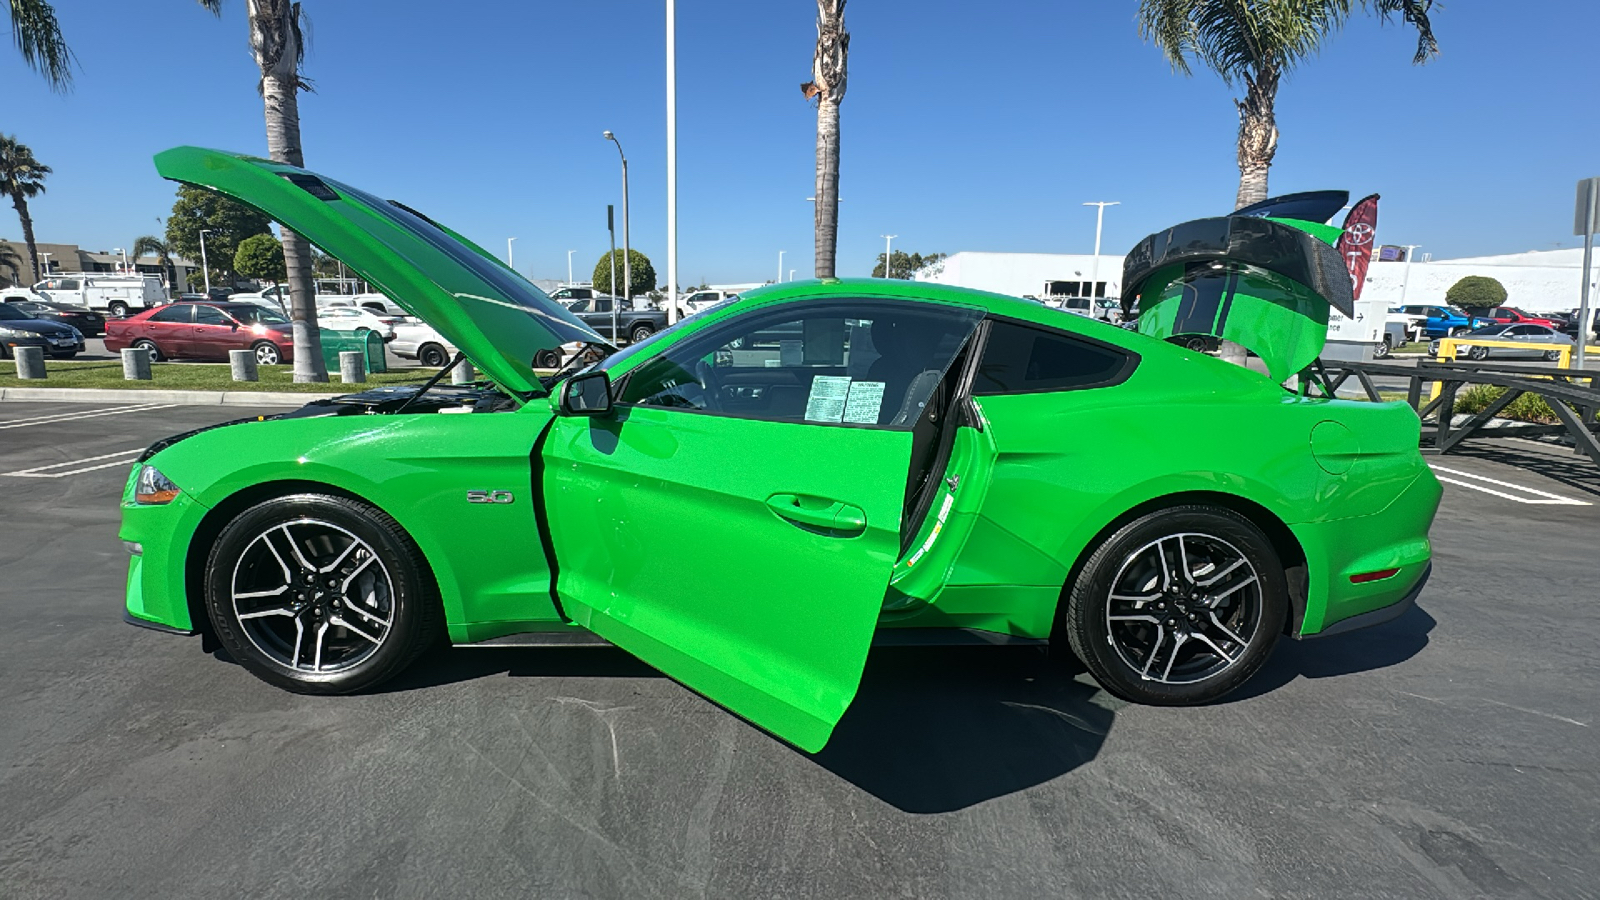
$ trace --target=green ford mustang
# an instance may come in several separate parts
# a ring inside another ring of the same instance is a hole
[[[1108,691],[1135,702],[1201,704],[1236,688],[1258,669],[1280,636],[1312,637],[1386,620],[1409,608],[1430,570],[1429,530],[1441,489],[1418,453],[1418,419],[1406,405],[1343,401],[1281,386],[1320,352],[1330,304],[1348,306],[1326,225],[1242,216],[1200,221],[1151,236],[1130,255],[1126,280],[1143,309],[1134,332],[1011,298],[909,281],[832,279],[757,289],[574,372],[541,377],[529,362],[574,340],[611,349],[566,310],[476,246],[417,212],[301,169],[214,151],[178,147],[156,157],[164,177],[214,189],[253,206],[309,239],[435,327],[490,379],[475,385],[379,389],[159,441],[137,463],[124,492],[122,536],[132,552],[126,604],[129,622],[182,633],[208,632],[253,674],[292,691],[339,694],[379,684],[435,643],[530,646],[612,642],[741,716],[808,751],[822,747],[855,694],[872,643],[1045,643],[1077,655]],[[1160,339],[1196,331],[1243,342],[1264,359],[1271,378]]]

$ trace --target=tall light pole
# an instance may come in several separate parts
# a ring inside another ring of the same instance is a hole
[[[1402,306],[1405,304],[1409,283],[1409,272],[1414,251],[1422,245],[1403,245],[1406,249],[1406,253],[1405,268],[1403,272],[1402,294],[1400,302]]]
[[[1090,298],[1095,297],[1098,284],[1098,267],[1101,248],[1101,240],[1105,207],[1112,205],[1119,205],[1121,201],[1114,201],[1108,202],[1099,201],[1095,202],[1086,202],[1082,205],[1098,207],[1094,249],[1094,257],[1091,272]]]
[[[572,255],[576,252],[575,250],[569,250],[567,253],[568,279],[567,283],[570,287],[573,283]]]
[[[666,0],[666,83],[667,193],[668,221],[667,225],[668,283],[667,321],[669,325],[677,323],[678,278],[677,273],[676,185],[677,163],[676,159],[675,0]]]
[[[885,278],[891,277],[891,268],[892,254],[891,250],[892,244],[892,239],[899,236],[891,234],[892,235],[881,235],[886,241],[886,245],[884,273]]]
[[[778,267],[777,282],[781,283],[783,280],[784,267],[783,269],[783,259],[786,251],[780,250],[778,253]]]
[[[623,203],[622,208],[624,223],[624,299],[631,310],[631,249],[629,233],[628,180],[628,163],[620,144],[613,132],[604,130],[604,138],[614,143],[618,149],[622,170]]]
[[[209,270],[205,240],[205,235],[212,232],[212,229],[201,229],[199,232],[200,245],[202,256],[202,268],[204,279],[205,291],[209,297],[211,290],[211,284],[209,278]]]
[[[514,269],[514,263],[513,242],[518,238],[512,237],[508,237],[507,242],[508,253],[507,256],[507,263],[509,267]]]

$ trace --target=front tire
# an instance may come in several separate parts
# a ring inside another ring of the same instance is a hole
[[[1555,350],[1544,351],[1543,360],[1551,362],[1556,362],[1560,360],[1561,352]]]
[[[277,365],[282,363],[282,352],[274,343],[262,341],[252,347],[259,365]]]
[[[630,342],[637,343],[642,341],[650,337],[654,333],[654,329],[650,325],[641,324],[635,326],[630,332]]]
[[[112,301],[108,306],[108,312],[113,316],[119,318],[127,316],[130,308],[127,304],[121,301]]]
[[[244,667],[262,680],[298,694],[344,694],[370,688],[396,675],[439,638],[442,622],[440,602],[420,562],[420,552],[397,523],[375,507],[347,498],[316,494],[299,494],[267,500],[239,515],[220,533],[211,550],[205,572],[205,603],[217,638]]]
[[[152,362],[159,362],[165,360],[164,356],[155,343],[147,339],[140,339],[135,341],[130,345],[132,349],[140,349],[146,351],[149,355]]]
[[[1378,359],[1387,359],[1390,355],[1392,350],[1391,341],[1386,335],[1383,340],[1374,348],[1374,357]]]
[[[536,354],[534,361],[534,368],[559,369],[562,363],[562,357],[560,352],[556,350],[544,350]]]
[[[1122,527],[1095,550],[1070,591],[1061,626],[1073,651],[1108,692],[1131,702],[1170,706],[1198,705],[1216,700],[1242,685],[1264,664],[1284,626],[1289,605],[1287,583],[1281,562],[1267,538],[1252,522],[1228,509],[1203,506],[1182,506],[1149,513]]]
[[[1476,346],[1468,347],[1467,357],[1469,360],[1480,361],[1486,359],[1489,354],[1488,348]]]

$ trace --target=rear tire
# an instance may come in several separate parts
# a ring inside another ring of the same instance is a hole
[[[631,329],[629,333],[631,343],[638,343],[648,338],[654,333],[654,329],[650,326],[645,324],[640,324]]]
[[[119,318],[127,316],[129,311],[128,305],[121,301],[112,301],[108,306],[108,313],[113,316]]]
[[[263,341],[252,346],[258,365],[277,365],[282,363],[282,352],[274,343]]]
[[[441,637],[442,605],[422,565],[421,553],[399,525],[379,509],[353,499],[317,494],[300,494],[266,500],[239,515],[220,533],[210,551],[205,570],[205,603],[217,638],[248,671],[267,682],[299,694],[343,694],[370,688],[396,675]]]
[[[1543,358],[1545,361],[1556,362],[1560,360],[1561,352],[1555,350],[1544,351]]]
[[[1468,347],[1467,354],[1468,360],[1480,361],[1486,359],[1489,354],[1488,348],[1476,346]]]
[[[556,350],[544,350],[535,355],[534,366],[536,368],[559,369],[562,363],[562,357],[560,352]]]
[[[442,368],[448,361],[448,355],[440,345],[429,343],[419,348],[417,357],[420,365],[431,368]]]
[[[1248,519],[1226,508],[1191,505],[1153,511],[1127,524],[1096,548],[1071,588],[1057,633],[1064,632],[1074,653],[1108,692],[1131,702],[1170,706],[1198,705],[1216,700],[1245,683],[1265,662],[1284,627],[1289,606],[1287,582],[1281,562],[1267,537]]]
[[[149,353],[152,362],[158,362],[162,361],[166,358],[154,342],[147,339],[140,339],[133,342],[130,346],[133,349],[142,349]]]
[[[1374,357],[1378,359],[1385,359],[1389,357],[1392,351],[1391,342],[1387,335],[1374,349]]]

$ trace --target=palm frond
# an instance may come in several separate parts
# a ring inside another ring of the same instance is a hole
[[[13,40],[28,66],[43,75],[52,90],[63,93],[71,89],[72,69],[75,59],[62,34],[52,5],[46,0],[10,0],[10,12]]]
[[[200,6],[220,18],[221,12],[222,0],[197,0]]]
[[[1424,64],[1439,54],[1438,43],[1432,29],[1429,13],[1433,5],[1433,0],[1363,0],[1364,4],[1370,2],[1372,10],[1379,16],[1382,21],[1387,22],[1390,16],[1398,13],[1403,23],[1412,25],[1417,29],[1418,37],[1417,49],[1413,59],[1414,64]]]
[[[37,161],[31,149],[10,135],[0,135],[0,194],[12,197],[18,196],[33,197],[46,191],[42,180],[53,172],[52,168]]]

